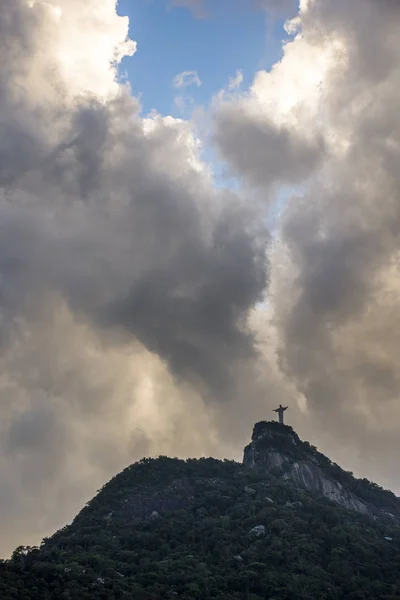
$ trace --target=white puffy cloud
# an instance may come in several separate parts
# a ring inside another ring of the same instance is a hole
[[[400,31],[400,5],[397,1],[354,0],[303,0],[297,17],[286,24],[293,39],[285,45],[283,59],[268,72],[259,71],[246,95],[220,98],[216,111],[216,140],[222,154],[236,172],[267,196],[276,181],[293,186],[293,197],[286,201],[270,255],[271,265],[269,307],[274,325],[279,363],[299,394],[306,399],[308,426],[303,422],[304,432],[312,426],[314,439],[358,472],[400,489],[394,458],[399,452],[398,431],[400,420],[400,383],[397,364],[399,341],[394,322],[400,307],[398,296],[400,274],[398,269],[399,189],[400,132],[397,115],[400,79],[399,39]]]

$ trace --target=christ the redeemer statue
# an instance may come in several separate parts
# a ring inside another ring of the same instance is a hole
[[[279,417],[279,423],[282,424],[283,424],[283,414],[286,409],[287,411],[288,406],[284,407],[281,405],[280,404],[278,408],[273,410],[273,411],[278,413]]]

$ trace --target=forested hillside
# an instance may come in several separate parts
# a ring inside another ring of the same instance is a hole
[[[17,548],[11,560],[1,563],[0,596],[2,600],[87,600],[108,599],[163,600],[167,598],[236,600],[365,599],[400,600],[400,529],[337,506],[325,498],[305,491],[278,476],[249,468],[234,462],[205,459],[185,461],[161,457],[157,459],[145,459],[129,467],[112,479],[80,513],[71,524],[44,541],[40,548]]]

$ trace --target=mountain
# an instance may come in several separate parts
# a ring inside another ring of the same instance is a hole
[[[299,438],[292,428],[276,423],[261,422],[255,425],[251,442],[244,452],[244,464],[213,459],[183,460],[172,458],[143,459],[127,468],[103,487],[70,524],[43,541],[40,548],[18,547],[10,560],[0,562],[0,600],[161,600],[179,598],[186,600],[320,600],[400,600],[400,528],[398,524],[399,499],[366,480],[357,480]]]
[[[245,448],[243,464],[249,467],[259,469],[268,473],[272,473],[305,489],[322,495],[339,505],[370,517],[383,519],[400,524],[400,498],[396,497],[392,492],[384,490],[376,484],[364,479],[355,479],[353,474],[345,471],[307,442],[301,440],[291,427],[275,422],[259,422],[254,427],[251,443]]]

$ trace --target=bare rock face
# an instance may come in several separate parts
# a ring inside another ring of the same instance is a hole
[[[249,534],[256,537],[261,537],[265,535],[266,531],[266,529],[264,525],[257,525],[250,530]]]
[[[320,467],[312,463],[311,464],[306,461],[292,463],[289,473],[284,474],[284,479],[292,479],[308,490],[317,492],[338,504],[348,509],[353,510],[366,515],[373,516],[373,513],[365,503],[361,501],[358,497],[348,490],[339,482],[328,478]]]
[[[366,480],[357,480],[352,474],[345,471],[322,454],[318,452],[316,448],[301,440],[291,427],[275,422],[260,422],[255,425],[251,443],[245,448],[243,462],[245,466],[268,472],[309,491],[323,496],[345,508],[373,518],[383,518],[393,522],[400,522],[400,499],[393,494]]]

